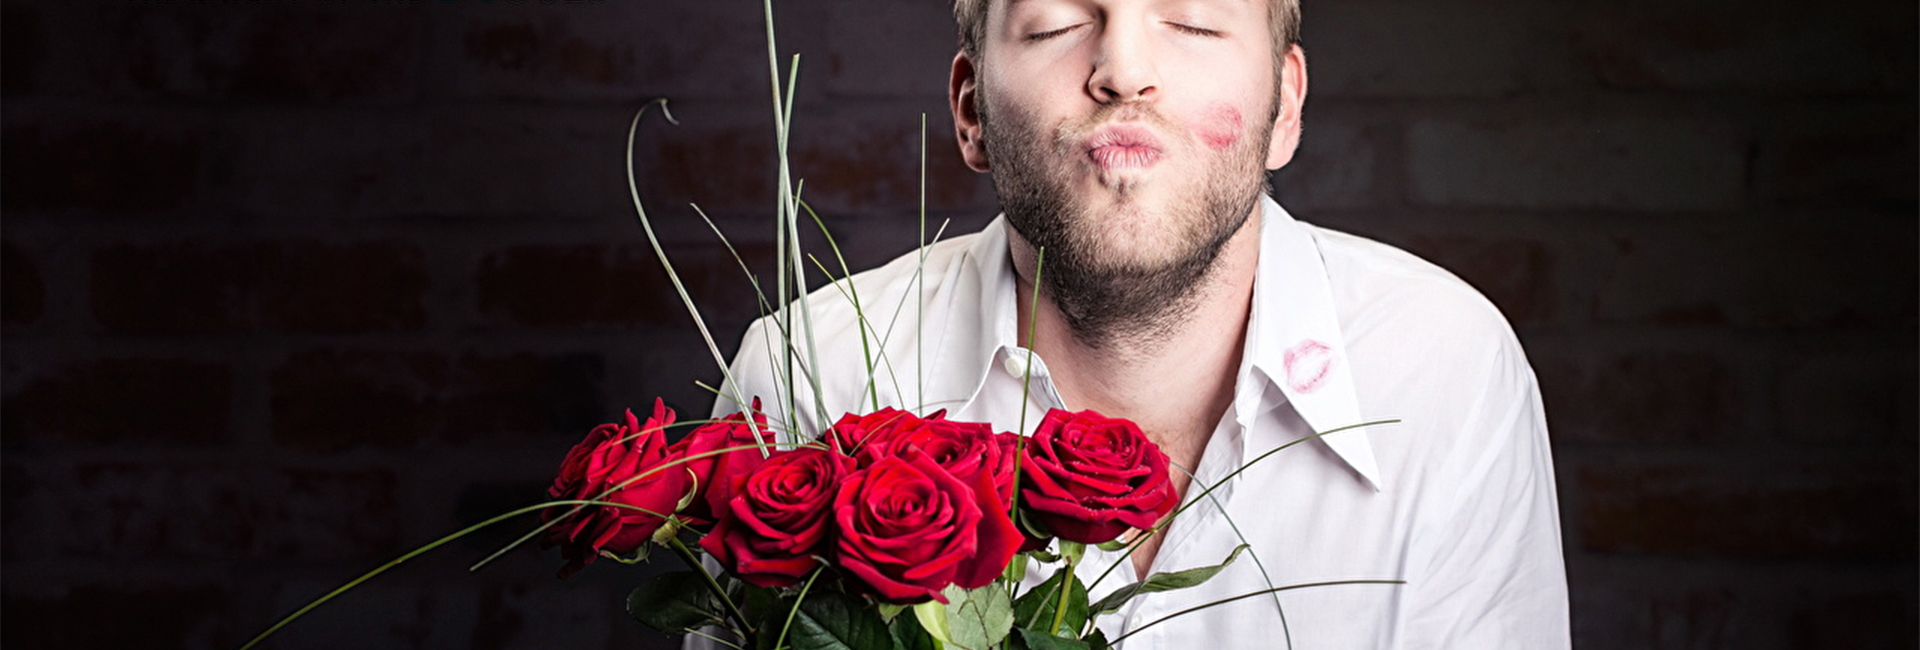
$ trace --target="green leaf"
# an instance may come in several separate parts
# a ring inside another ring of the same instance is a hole
[[[1014,617],[1012,603],[1005,589],[998,585],[990,584],[979,589],[963,590],[951,587],[945,593],[950,600],[947,606],[948,634],[951,645],[970,650],[988,650],[1005,639],[1013,627]]]
[[[898,614],[907,608],[903,605],[888,603],[877,603],[876,610],[884,621],[892,622]]]
[[[1074,636],[1090,617],[1089,600],[1087,589],[1077,576],[1071,576],[1065,571],[1056,571],[1053,576],[1021,595],[1014,603],[1015,619],[1024,629],[1042,631],[1055,619],[1060,600],[1060,591],[1063,579],[1069,579],[1070,591],[1067,597],[1067,609],[1059,628],[1052,631],[1054,635]]]
[[[1112,647],[1105,635],[1103,630],[1096,628],[1083,639],[1088,645],[1091,650],[1108,650]]]
[[[1176,572],[1156,573],[1142,581],[1133,583],[1120,588],[1093,605],[1092,610],[1097,614],[1115,613],[1129,600],[1139,594],[1174,590],[1197,586],[1212,578],[1235,560],[1250,545],[1242,544],[1234,549],[1227,558],[1219,564],[1199,567]]]
[[[1115,539],[1095,545],[1101,550],[1109,552],[1115,552],[1123,550],[1128,546],[1128,543],[1119,539]]]
[[[1026,647],[1030,650],[1089,650],[1089,644],[1081,640],[1046,634],[1038,631],[1023,628],[1018,630]]]
[[[863,599],[833,592],[814,592],[802,602],[789,631],[788,641],[794,650],[890,650],[893,646],[893,639],[884,621]]]
[[[895,617],[888,627],[896,650],[937,650],[938,644],[914,617]]]
[[[1060,555],[1041,549],[1042,550],[1029,551],[1023,554],[1029,556],[1036,560],[1046,563],[1056,563],[1063,559]]]
[[[929,601],[912,607],[916,619],[924,631],[941,644],[952,644],[949,628],[947,606],[937,601]],[[952,586],[948,590],[958,590]]]
[[[1074,542],[1060,538],[1058,542],[1060,549],[1060,554],[1076,564],[1084,555],[1086,544],[1078,542]]]
[[[703,581],[691,569],[660,574],[631,592],[627,600],[628,612],[636,619],[654,629],[669,633],[676,633],[710,623],[720,617],[713,611],[708,590]]]

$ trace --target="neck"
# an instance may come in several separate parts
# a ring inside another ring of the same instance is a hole
[[[1116,344],[1086,341],[1075,332],[1057,304],[1049,298],[1034,302],[1037,251],[1012,228],[1007,229],[1018,282],[1017,292],[1020,335],[1024,339],[1030,324],[1035,334],[1029,345],[1045,360],[1053,382],[1071,409],[1095,409],[1106,415],[1134,420],[1178,462],[1195,462],[1201,445],[1193,445],[1189,437],[1204,441],[1230,402],[1242,351],[1259,253],[1260,207],[1256,203],[1252,214],[1227,242],[1209,271],[1182,300],[1182,314],[1153,329],[1151,337],[1134,337]],[[1173,451],[1192,446],[1191,458],[1182,458]]]

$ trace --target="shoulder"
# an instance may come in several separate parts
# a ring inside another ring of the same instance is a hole
[[[1486,358],[1520,350],[1518,340],[1503,313],[1478,290],[1447,270],[1402,249],[1364,237],[1306,224],[1320,252],[1342,329],[1351,338],[1358,338],[1401,355],[1412,354]],[[1378,345],[1389,340],[1393,345]]]

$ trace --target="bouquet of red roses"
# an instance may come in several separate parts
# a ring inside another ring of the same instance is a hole
[[[1107,645],[1091,621],[1143,589],[1122,587],[1109,602],[1093,604],[1072,570],[1086,544],[1114,544],[1129,531],[1151,531],[1179,502],[1169,478],[1169,460],[1132,422],[1093,413],[1053,411],[1027,436],[995,431],[989,426],[887,408],[842,417],[817,439],[778,444],[759,408],[700,425],[671,445],[665,438],[675,414],[656,401],[651,417],[597,427],[567,455],[549,495],[574,505],[549,507],[545,543],[562,548],[567,577],[601,556],[630,562],[647,556],[651,543],[666,546],[689,561],[689,570],[667,573],[633,591],[628,607],[639,620],[665,632],[698,634],[738,648],[1093,648]],[[1029,561],[1066,564],[1050,579],[1021,593],[1019,587]],[[1160,588],[1196,585],[1221,567],[1156,581]],[[713,562],[701,562],[692,546],[707,551]]]

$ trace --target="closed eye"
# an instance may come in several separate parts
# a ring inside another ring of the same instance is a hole
[[[1209,37],[1218,37],[1223,35],[1223,32],[1193,26],[1180,23],[1174,23],[1168,22],[1167,24],[1179,32],[1191,35]]]
[[[1025,40],[1029,42],[1042,41],[1064,34],[1080,26],[1076,24],[1049,31],[1030,34],[1025,37]]]

